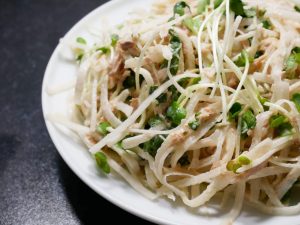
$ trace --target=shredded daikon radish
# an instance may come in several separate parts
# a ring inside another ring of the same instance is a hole
[[[58,84],[57,88],[48,89],[48,94],[69,89],[75,86],[74,97],[74,114],[71,119],[57,114],[48,114],[47,119],[52,122],[60,124],[75,132],[95,157],[100,155],[103,159],[99,166],[106,174],[110,168],[121,176],[136,190],[150,199],[165,196],[174,201],[178,198],[189,207],[202,207],[211,203],[211,199],[219,195],[223,197],[222,205],[229,201],[230,195],[235,194],[235,199],[229,212],[224,219],[224,224],[232,224],[240,214],[244,201],[266,213],[281,215],[293,215],[300,212],[300,204],[288,207],[282,198],[300,178],[299,154],[300,126],[300,73],[300,14],[296,10],[300,5],[299,0],[235,0],[233,5],[232,0],[214,1],[185,0],[187,1],[160,0],[150,11],[136,11],[119,27],[110,31],[94,33],[95,43],[89,43],[82,37],[78,37],[72,45],[78,65],[77,85],[71,82],[66,86]]]

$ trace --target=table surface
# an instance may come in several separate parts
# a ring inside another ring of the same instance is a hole
[[[0,0],[0,105],[0,195],[0,225],[20,224],[24,225],[41,224],[65,224],[69,225],[78,224],[98,224],[108,220],[113,224],[121,220],[131,223],[145,224],[149,223],[126,212],[113,205],[94,192],[81,181],[67,166],[57,152],[47,132],[42,115],[41,102],[41,87],[44,71],[48,61],[58,41],[76,22],[93,9],[107,1],[101,0]],[[109,216],[112,211],[115,217]]]

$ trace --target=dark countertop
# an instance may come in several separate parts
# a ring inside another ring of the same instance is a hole
[[[93,9],[107,1],[101,0],[0,0],[0,119],[0,225],[67,224],[99,224],[105,221],[109,221],[113,224],[121,220],[131,223],[150,224],[118,208],[102,198],[85,185],[67,166],[63,161],[56,150],[47,132],[42,115],[41,102],[41,85],[45,68],[52,53],[60,38],[81,18]],[[108,215],[113,211],[114,217]]]

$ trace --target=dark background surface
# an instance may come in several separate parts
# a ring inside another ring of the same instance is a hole
[[[105,220],[113,224],[121,221],[136,224],[151,224],[118,208],[102,198],[85,185],[66,165],[58,154],[47,132],[42,115],[40,92],[43,76],[48,60],[59,40],[76,22],[93,9],[107,1],[101,0],[0,0],[0,221],[1,225],[64,224],[89,224],[103,224]],[[113,213],[113,218],[108,214]]]

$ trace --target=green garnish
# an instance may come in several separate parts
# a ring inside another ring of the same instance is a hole
[[[197,11],[198,14],[203,14],[201,13],[205,12],[206,8],[209,6],[210,0],[198,0]]]
[[[237,173],[237,170],[241,167],[243,166],[239,163],[232,160],[228,162],[226,167],[228,171],[233,171],[231,172]]]
[[[77,37],[76,42],[81,44],[85,44],[83,45],[87,44],[86,40],[85,39],[81,37]]]
[[[289,123],[285,123],[278,127],[278,129],[276,131],[279,137],[283,137],[290,136],[294,134],[293,129],[293,125],[292,127],[291,123],[287,122]]]
[[[242,116],[241,125],[241,131],[242,135],[247,135],[248,130],[255,128],[256,124],[256,118],[252,111],[251,110],[247,110]]]
[[[172,75],[176,75],[178,71],[179,68],[180,54],[182,46],[182,44],[178,35],[173,29],[169,30],[170,39],[170,43],[172,51],[172,58],[170,64],[170,72]]]
[[[246,16],[244,9],[244,5],[242,1],[240,0],[230,0],[230,8],[235,14],[237,16],[239,15],[243,17],[247,17]]]
[[[253,58],[249,56],[246,50],[242,50],[241,54],[235,62],[235,64],[239,67],[245,67],[247,59],[248,59],[249,63],[252,63],[253,62]]]
[[[114,47],[115,47],[119,39],[119,35],[115,34],[112,34],[111,37],[111,46]]]
[[[111,51],[109,47],[99,47],[101,48],[97,48],[96,51],[100,51],[104,54],[107,54],[111,52],[109,51]]]
[[[241,155],[243,156],[239,156],[238,159],[239,164],[244,165],[248,165],[252,162],[251,161],[248,157]]]
[[[295,11],[300,12],[300,7],[298,6],[296,6],[294,7]]]
[[[182,122],[180,121],[186,117],[186,110],[184,108],[180,107],[179,103],[175,101],[171,105],[168,109],[167,112],[167,118],[169,118],[174,126],[177,126]]]
[[[112,127],[111,126],[108,122],[101,122],[96,128],[97,132],[103,135],[107,135],[109,132],[107,130],[108,127]]]
[[[232,121],[236,119],[241,111],[242,111],[242,105],[238,102],[237,102],[233,104],[229,111],[229,116],[228,114],[229,121]]]
[[[275,134],[280,137],[289,136],[293,134],[293,127],[286,116],[278,114],[279,115],[273,115],[270,119],[269,121],[270,127],[275,129]]]
[[[292,49],[290,56],[288,58],[285,63],[285,67],[284,69],[286,72],[288,76],[288,78],[294,78],[297,69],[300,64],[300,47],[294,47],[296,48]]]
[[[271,23],[267,20],[264,20],[263,22],[262,20],[263,28],[268,29],[272,28],[271,27]]]
[[[154,157],[155,157],[156,154],[158,149],[159,149],[163,142],[163,139],[161,138],[157,135],[156,136],[152,138],[152,139],[147,142],[146,141],[143,145],[143,150],[147,152]]]
[[[192,78],[191,83],[191,85],[195,85],[199,83],[201,81],[201,77],[196,77],[198,78]]]
[[[81,61],[84,55],[84,53],[81,53],[77,55],[76,60],[77,61]]]
[[[298,111],[300,112],[300,93],[295,93],[292,97],[292,99],[291,99],[294,103]]]
[[[273,128],[277,128],[279,127],[284,123],[288,122],[288,118],[284,116],[279,114],[280,115],[275,115],[271,116],[270,121],[269,119],[270,127]]]
[[[186,8],[190,9],[189,5],[185,2],[183,1],[179,1],[181,2],[177,2],[174,7],[173,9],[174,15],[174,17],[177,13],[179,16],[183,16],[185,14],[185,10]]]
[[[188,123],[189,127],[193,130],[197,130],[200,125],[200,123],[198,119],[196,119]]]
[[[109,174],[110,172],[110,167],[107,161],[107,158],[105,154],[101,152],[97,152],[95,155],[96,162],[98,166],[104,173]]]

